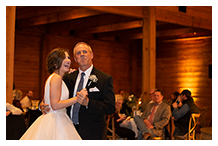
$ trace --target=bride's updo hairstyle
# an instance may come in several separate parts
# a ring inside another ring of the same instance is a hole
[[[58,48],[53,49],[48,55],[46,59],[46,63],[48,72],[51,74],[56,70],[60,68],[62,64],[62,61],[65,59],[66,55],[65,57],[65,52],[66,52],[70,55],[69,51],[67,49],[61,48],[58,47]]]

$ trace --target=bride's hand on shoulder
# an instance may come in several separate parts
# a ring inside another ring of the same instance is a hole
[[[69,72],[67,73],[70,74],[72,73],[77,70],[75,69],[70,68]]]

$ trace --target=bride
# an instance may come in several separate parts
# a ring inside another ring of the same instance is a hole
[[[77,97],[75,97],[68,99],[69,95],[68,88],[62,80],[62,78],[66,72],[69,72],[71,63],[70,57],[68,51],[62,48],[56,48],[51,51],[48,55],[46,60],[47,66],[48,71],[50,74],[45,84],[44,103],[48,104],[51,110],[46,114],[41,115],[29,128],[20,139],[21,140],[62,140],[66,139],[67,140],[81,140],[81,138],[77,132],[71,120],[66,113],[66,109],[65,108],[76,103],[77,103]],[[81,95],[86,96],[87,94],[86,88],[81,91]]]

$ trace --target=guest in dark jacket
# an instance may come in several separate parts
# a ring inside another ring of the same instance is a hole
[[[115,106],[116,110],[114,114],[114,119],[115,129],[115,133],[120,136],[122,137],[126,137],[128,141],[129,140],[134,140],[135,138],[135,132],[130,129],[122,127],[120,127],[120,124],[127,118],[124,114],[122,115],[120,114],[120,110],[122,106],[123,101],[123,97],[121,95],[117,94],[115,96]],[[110,119],[110,124],[109,124],[110,126],[108,127],[112,127],[111,126],[112,121]]]
[[[172,104],[177,101],[179,102],[179,100],[177,100],[180,95],[179,92],[175,92],[170,95],[170,100],[167,102],[169,103],[171,107],[171,111],[173,112],[174,108],[173,108]]]
[[[23,92],[21,90],[15,89],[13,91],[13,99],[14,97],[13,104],[14,106],[20,108],[22,111],[23,113],[22,105],[21,107],[20,99],[22,98],[23,94]]]
[[[173,110],[172,115],[175,119],[175,128],[174,135],[184,135],[188,132],[189,120],[192,113],[199,113],[200,110],[199,109],[195,104],[192,97],[191,96],[191,92],[188,90],[183,90],[182,92],[179,100],[182,105],[181,107],[178,107],[178,103],[176,102],[175,101],[172,105],[174,109]]]
[[[124,114],[128,116],[131,116],[132,112],[131,106],[130,108],[127,104],[127,103],[129,95],[129,93],[124,91],[122,94],[123,100],[123,102],[121,108],[120,113]]]

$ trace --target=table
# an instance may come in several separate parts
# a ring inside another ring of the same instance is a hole
[[[130,118],[129,120],[125,120],[119,125],[122,127],[130,129],[135,132],[135,137],[139,136],[138,135],[138,131],[137,126],[134,120],[134,118]]]
[[[201,140],[212,140],[212,127],[204,127],[200,129],[201,135]]]

